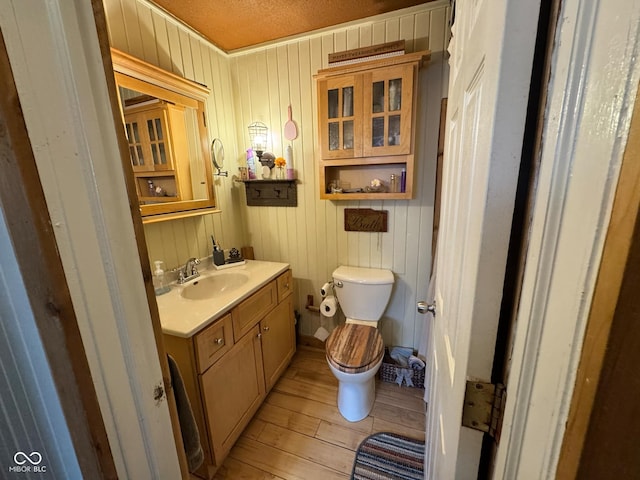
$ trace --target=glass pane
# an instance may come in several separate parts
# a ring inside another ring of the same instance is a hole
[[[384,117],[377,117],[372,119],[372,147],[377,147],[384,146],[384,124],[385,122]]]
[[[394,79],[389,81],[389,111],[396,111],[402,108],[401,102],[402,92],[402,79],[400,78],[398,79]]]
[[[153,125],[153,120],[147,120],[147,125],[149,136],[151,141],[155,141],[157,139],[156,138]]]
[[[153,163],[155,165],[159,165],[160,163],[159,152],[158,154],[157,144],[151,144],[151,148]]]
[[[328,118],[337,118],[339,110],[339,103],[338,96],[339,98],[339,93],[338,89],[332,89],[328,91]]]
[[[344,121],[343,124],[343,149],[354,149],[354,134],[353,121]]]
[[[136,166],[138,165],[138,161],[136,155],[136,150],[132,145],[130,148],[130,154],[132,165]]]
[[[400,123],[401,115],[390,115],[389,118],[389,132],[388,145],[399,145],[401,140],[400,135]]]
[[[145,163],[142,148],[139,144],[136,148],[137,150],[137,154],[139,165],[144,165]]]
[[[131,125],[130,123],[126,123],[125,126],[126,134],[129,144],[132,144],[133,142],[133,136]]]
[[[329,150],[339,150],[339,123],[335,122],[331,122],[333,123],[329,123]]]
[[[140,138],[139,133],[137,121],[132,123],[133,131],[133,139],[134,143],[138,143],[140,142]]]
[[[158,118],[156,118],[155,121],[155,127],[157,132],[158,138],[158,140],[162,141],[164,139],[163,136],[163,130],[161,120]]]
[[[373,82],[372,95],[372,113],[379,113],[384,111],[384,81]]]
[[[167,163],[166,153],[165,148],[165,144],[163,143],[159,143],[158,146],[159,146],[160,156],[160,161],[162,165],[166,165]]]
[[[343,112],[342,117],[349,117],[353,116],[353,87],[344,87],[343,90]]]

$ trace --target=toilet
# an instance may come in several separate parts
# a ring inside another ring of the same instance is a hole
[[[393,274],[390,270],[344,266],[340,266],[332,274],[335,294],[347,321],[333,330],[326,341],[326,356],[330,369],[339,382],[338,397],[338,408],[342,416],[349,421],[354,422],[364,419],[371,411],[375,397],[375,376],[382,363],[384,352],[384,344],[377,325],[388,304],[394,281]]]

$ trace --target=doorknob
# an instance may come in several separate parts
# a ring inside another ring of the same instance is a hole
[[[436,312],[436,307],[435,302],[431,304],[426,303],[428,302],[423,301],[419,301],[418,303],[417,301],[417,309],[418,313],[423,314],[425,314],[429,312],[433,314],[435,318]]]

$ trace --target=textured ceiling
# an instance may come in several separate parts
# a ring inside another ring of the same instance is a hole
[[[424,3],[425,0],[227,0],[152,0],[158,5],[199,32],[222,50],[229,51],[258,44],[339,24]]]

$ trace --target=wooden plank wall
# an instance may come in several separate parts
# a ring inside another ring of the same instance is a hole
[[[422,329],[422,317],[415,313],[415,303],[426,293],[431,262],[431,241],[435,174],[441,97],[446,96],[448,72],[445,55],[448,32],[448,1],[439,1],[308,35],[284,40],[257,48],[226,54],[143,0],[104,0],[114,47],[207,85],[214,90],[208,106],[212,135],[223,139],[231,174],[244,164],[244,153],[249,144],[247,125],[254,121],[262,121],[269,127],[271,136],[270,150],[277,156],[284,155],[283,125],[287,119],[287,106],[291,104],[300,135],[291,143],[298,180],[298,207],[247,207],[242,186],[224,178],[216,182],[222,213],[200,218],[161,223],[145,227],[151,260],[162,259],[172,268],[190,256],[207,256],[211,232],[227,247],[253,245],[257,259],[289,262],[294,272],[296,297],[295,308],[302,314],[301,332],[311,336],[321,324],[331,331],[337,319],[326,319],[304,309],[308,293],[319,303],[319,289],[339,264],[392,269],[397,276],[394,292],[381,329],[386,344],[417,347]],[[391,41],[405,38],[408,51],[432,50],[432,62],[421,71],[416,141],[417,161],[415,199],[408,201],[359,201],[337,202],[320,200],[315,149],[317,121],[314,75],[318,69],[326,67],[328,53]],[[345,208],[369,208],[389,210],[389,231],[385,233],[344,232],[343,215]]]

